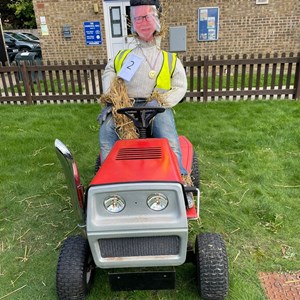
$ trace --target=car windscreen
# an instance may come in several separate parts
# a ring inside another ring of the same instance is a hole
[[[14,33],[10,33],[11,36],[20,41],[27,41],[29,40],[24,37],[18,34]]]

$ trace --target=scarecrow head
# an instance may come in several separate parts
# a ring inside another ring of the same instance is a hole
[[[130,6],[131,4],[130,13],[132,26],[134,33],[135,31],[140,39],[147,42],[152,41],[155,33],[159,33],[161,29],[160,21],[159,20],[159,16],[161,12],[161,8],[159,0],[130,0]]]

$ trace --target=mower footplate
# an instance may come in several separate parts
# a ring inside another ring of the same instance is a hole
[[[108,275],[111,288],[114,291],[122,291],[145,290],[156,290],[171,289],[175,289],[176,273],[174,269],[167,271],[148,271],[132,272],[110,273]]]

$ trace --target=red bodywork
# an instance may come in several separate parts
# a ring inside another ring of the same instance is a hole
[[[193,153],[193,147],[191,143],[187,138],[183,136],[179,136],[179,140],[182,154],[182,162],[184,167],[190,175],[192,169]]]
[[[149,182],[153,181],[158,182],[182,182],[180,171],[178,165],[177,158],[170,146],[167,139],[163,138],[149,138],[147,139],[121,140],[116,142],[108,156],[91,182],[90,186],[96,185],[122,183],[137,182]],[[184,137],[180,135],[179,139],[182,152],[182,160],[185,168],[190,173],[192,164],[193,154],[193,148],[191,143]],[[187,218],[195,218],[197,215],[196,208],[187,209]]]

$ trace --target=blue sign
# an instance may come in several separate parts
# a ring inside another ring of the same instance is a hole
[[[211,41],[218,40],[219,22],[219,8],[217,7],[205,7],[203,8],[199,8],[198,11],[198,41]]]
[[[96,21],[92,22],[84,22],[84,29],[86,44],[87,46],[96,45],[101,45],[102,43],[102,38],[101,33],[100,22],[99,21]]]

